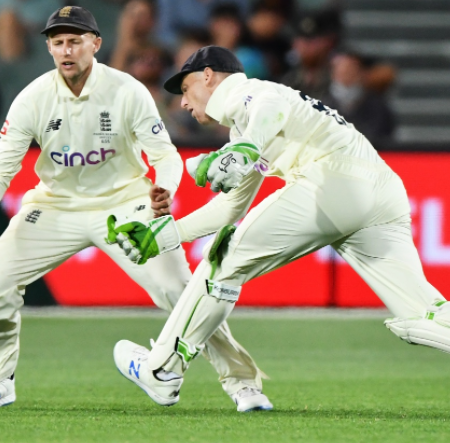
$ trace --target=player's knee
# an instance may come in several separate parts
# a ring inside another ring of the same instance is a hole
[[[6,290],[0,290],[0,319],[8,319],[15,315],[24,304],[23,297],[25,292],[24,287],[13,286]]]

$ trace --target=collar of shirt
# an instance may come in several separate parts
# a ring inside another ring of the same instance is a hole
[[[232,127],[233,122],[226,120],[224,104],[229,95],[229,91],[237,85],[247,81],[247,76],[243,73],[237,73],[229,76],[224,79],[215,90],[208,101],[205,112],[209,116],[225,126]]]
[[[98,64],[96,59],[94,57],[93,62],[92,71],[88,77],[86,82],[79,97],[75,98],[79,98],[87,96],[91,93],[95,86],[98,74]],[[57,71],[57,92],[59,96],[64,97],[74,98],[75,96],[66,83],[63,77]]]

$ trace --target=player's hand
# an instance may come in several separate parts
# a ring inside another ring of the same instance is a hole
[[[154,213],[154,217],[157,218],[166,215],[170,215],[171,211],[172,198],[170,196],[170,191],[158,186],[158,185],[153,184],[150,189],[151,207]]]
[[[238,138],[223,147],[217,151],[199,155],[186,161],[186,166],[189,173],[195,180],[197,186],[204,187],[207,181],[211,183],[211,190],[214,192],[224,191],[225,193],[237,187],[242,180],[251,170],[255,162],[259,159],[260,155],[259,149],[253,144],[242,138]]]
[[[253,164],[249,164],[241,153],[234,153],[231,152],[221,155],[214,160],[209,167],[207,174],[207,179],[211,186],[211,190],[214,192],[222,192],[227,193],[238,186],[244,177],[249,173],[252,168]]]
[[[107,220],[107,236],[105,239],[106,243],[111,244],[117,243],[131,261],[141,265],[146,263],[148,259],[180,247],[180,237],[172,216],[167,216],[145,222],[127,219],[122,223],[117,223],[117,219],[114,215],[110,215]]]

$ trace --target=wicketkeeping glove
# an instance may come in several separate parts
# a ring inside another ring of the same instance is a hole
[[[109,244],[117,243],[130,260],[140,265],[145,264],[148,259],[180,247],[180,237],[176,227],[174,219],[171,215],[157,218],[144,223],[134,220],[128,220],[124,223],[116,226],[117,219],[114,215],[110,215],[107,220],[107,227],[108,233],[105,241]]]
[[[195,180],[197,186],[205,187],[206,182],[211,182],[211,191],[216,192],[222,191],[226,193],[237,187],[242,180],[251,170],[253,166],[260,156],[260,151],[255,145],[243,138],[239,138],[225,145],[219,150],[197,156],[186,161],[186,165],[188,172]]]

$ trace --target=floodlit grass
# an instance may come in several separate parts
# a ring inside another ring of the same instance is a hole
[[[170,408],[163,408],[155,404],[137,387],[120,376],[113,364],[112,349],[117,340],[125,338],[147,345],[149,337],[156,337],[163,324],[161,319],[74,319],[53,319],[25,318],[23,323],[21,359],[16,375],[18,399],[14,405],[0,409],[0,443],[65,442],[175,442],[179,443],[190,442],[347,442],[450,442],[450,356],[430,349],[405,345],[384,328],[381,320],[255,319],[232,319],[230,323],[235,335],[251,352],[262,368],[271,378],[265,385],[265,392],[275,405],[275,411],[269,412],[238,414],[232,402],[223,392],[211,367],[201,359],[194,362],[183,385],[180,403]]]

